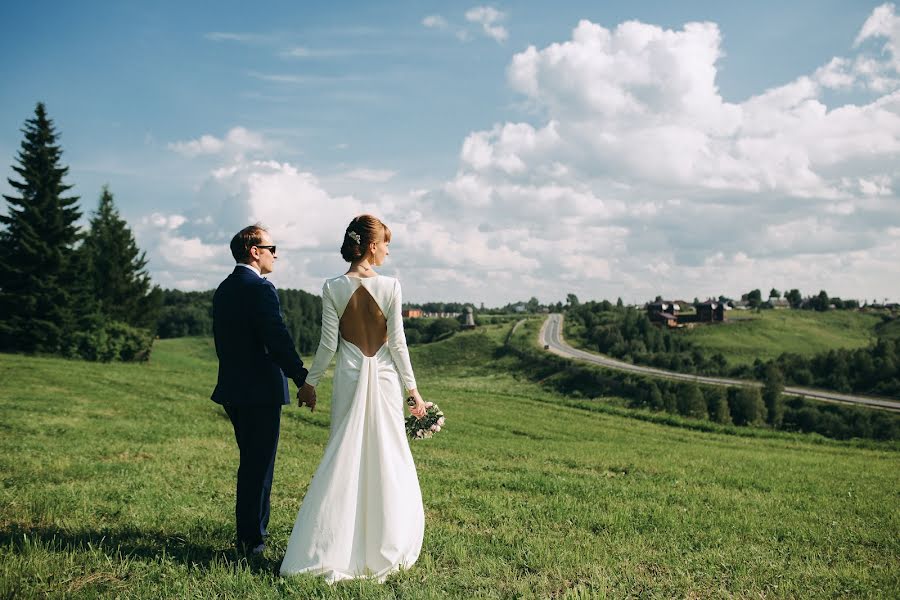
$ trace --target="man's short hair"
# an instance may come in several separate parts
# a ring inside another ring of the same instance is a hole
[[[230,244],[230,249],[235,260],[239,263],[246,263],[251,259],[250,250],[253,246],[261,245],[263,241],[262,234],[268,231],[258,223],[244,228],[233,237]]]

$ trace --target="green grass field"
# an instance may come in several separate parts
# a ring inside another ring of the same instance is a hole
[[[412,444],[427,514],[422,558],[411,570],[394,575],[383,585],[355,581],[330,587],[313,577],[279,578],[276,571],[299,504],[328,437],[329,381],[322,381],[317,412],[286,408],[276,469],[270,547],[265,560],[248,566],[230,552],[237,453],[228,419],[208,398],[215,376],[215,360],[209,339],[158,341],[149,365],[99,364],[0,354],[0,597],[241,598],[520,598],[723,597],[756,598],[897,597],[900,592],[900,456],[895,446],[861,446],[796,434],[727,435],[656,424],[611,411],[584,410],[572,401],[512,375],[498,346],[509,326],[497,326],[414,349],[413,360],[423,395],[441,405],[449,423],[436,438]]]
[[[728,314],[728,321],[723,324],[703,325],[683,330],[683,334],[713,353],[721,351],[730,365],[752,364],[756,358],[763,360],[775,359],[785,351],[807,356],[837,348],[857,348],[867,346],[876,340],[875,326],[882,321],[877,315],[848,311],[821,312],[793,310],[767,310],[757,313],[748,311],[744,312],[732,310]]]

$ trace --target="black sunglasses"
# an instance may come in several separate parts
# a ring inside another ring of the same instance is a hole
[[[255,245],[255,247],[262,249],[268,249],[274,256],[276,253],[276,245]]]

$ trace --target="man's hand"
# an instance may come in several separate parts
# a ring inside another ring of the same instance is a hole
[[[302,387],[298,390],[297,397],[299,406],[308,405],[311,411],[314,411],[317,399],[314,387],[306,383],[304,383]]]

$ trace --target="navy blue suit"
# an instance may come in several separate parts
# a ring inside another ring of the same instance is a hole
[[[253,547],[264,541],[270,510],[270,496],[280,425],[281,406],[290,402],[286,375],[300,387],[304,383],[307,373],[282,318],[279,300],[274,285],[248,268],[237,265],[232,273],[218,286],[213,299],[213,323],[216,351],[219,360],[218,381],[211,399],[223,406],[231,420],[240,452],[236,504],[237,540],[239,544]]]

